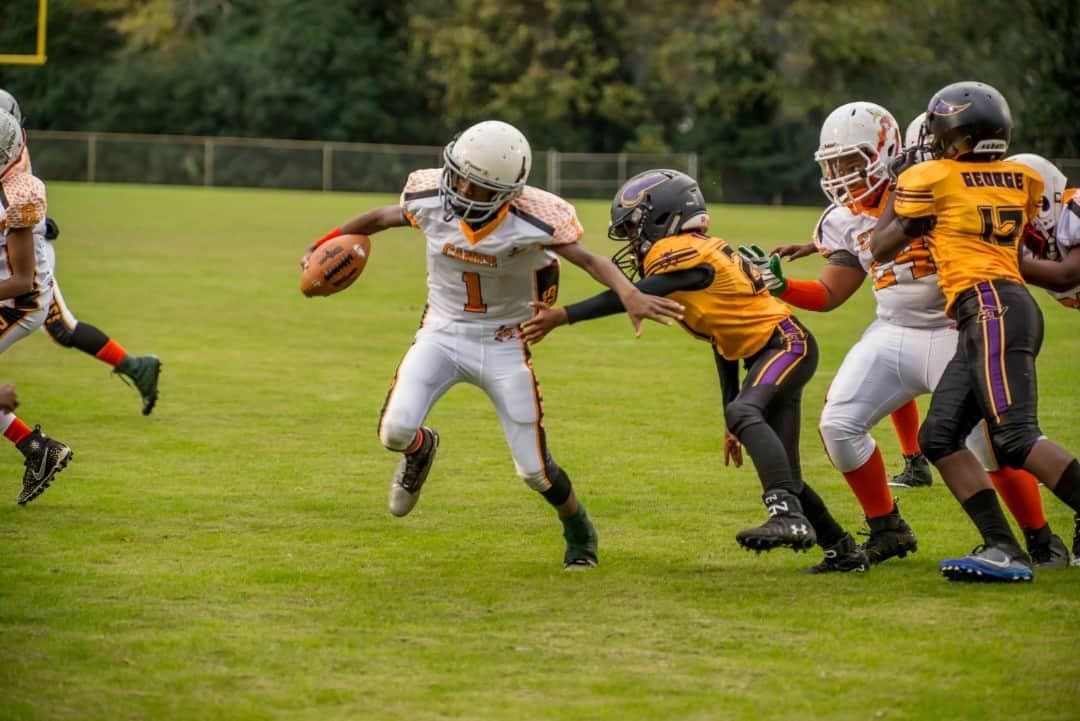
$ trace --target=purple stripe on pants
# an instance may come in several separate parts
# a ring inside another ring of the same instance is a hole
[[[807,350],[805,337],[801,329],[788,318],[780,322],[779,327],[788,343],[788,349],[783,354],[772,361],[755,385],[776,385],[783,374],[806,355]]]
[[[1006,410],[1009,405],[1006,390],[1006,380],[1003,374],[1004,346],[1004,324],[1001,312],[990,282],[977,283],[983,310],[992,312],[982,314],[982,321],[987,342],[986,352],[987,356],[987,370],[991,393],[991,399],[996,416]]]

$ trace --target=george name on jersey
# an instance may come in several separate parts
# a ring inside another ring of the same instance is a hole
[[[966,171],[961,173],[962,180],[967,187],[996,187],[1023,190],[1023,173],[1019,173],[995,171]]]

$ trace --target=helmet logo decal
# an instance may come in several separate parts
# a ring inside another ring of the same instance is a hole
[[[633,207],[640,203],[644,198],[646,193],[653,188],[669,180],[667,175],[660,173],[656,173],[644,177],[633,183],[628,183],[623,189],[619,199],[619,204],[625,207]]]
[[[943,98],[939,98],[935,104],[927,111],[931,114],[946,117],[956,115],[970,107],[973,104],[970,101],[962,104],[955,104]]]

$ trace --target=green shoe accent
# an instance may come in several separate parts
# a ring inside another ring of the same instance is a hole
[[[564,556],[564,569],[587,568],[598,564],[598,535],[583,505],[579,504],[578,513],[570,517],[559,517],[564,527],[563,535],[566,541],[566,550]]]
[[[155,406],[158,396],[158,382],[162,368],[162,364],[159,358],[153,355],[141,356],[134,356],[128,355],[117,365],[114,373],[128,377],[142,396],[142,415],[149,415]]]

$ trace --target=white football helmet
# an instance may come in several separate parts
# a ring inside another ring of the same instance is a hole
[[[1046,239],[1051,239],[1062,208],[1062,201],[1067,182],[1066,176],[1055,165],[1045,158],[1037,154],[1025,153],[1007,157],[1006,161],[1019,163],[1030,168],[1040,175],[1044,183],[1044,188],[1041,209],[1037,217],[1032,220],[1032,224],[1043,234]]]
[[[821,188],[834,203],[846,206],[853,214],[860,211],[859,203],[871,197],[889,181],[889,165],[901,152],[902,144],[898,126],[893,116],[884,108],[874,103],[859,101],[839,106],[826,118],[821,130],[819,147],[814,156],[822,171]]]
[[[20,158],[25,146],[25,135],[21,125],[14,115],[4,112],[0,112],[0,177],[3,177]]]
[[[927,145],[930,143],[922,136],[926,118],[926,112],[922,112],[911,121],[905,130],[904,139],[904,148],[905,150],[922,145]],[[920,143],[921,138],[925,141]]]
[[[20,108],[14,96],[4,89],[0,89],[0,110],[5,111],[15,117],[17,121],[22,122],[22,117]]]
[[[444,165],[439,187],[448,219],[455,216],[474,223],[483,222],[495,215],[501,207],[521,192],[527,180],[531,167],[531,149],[525,136],[513,126],[501,121],[485,121],[467,128],[446,146],[443,153]],[[492,191],[492,196],[487,200],[476,200],[458,192],[458,184],[463,178],[473,186]]]

